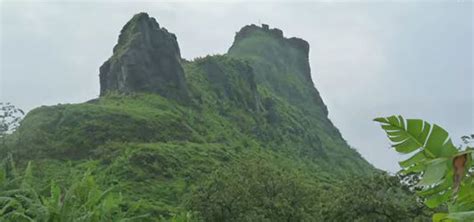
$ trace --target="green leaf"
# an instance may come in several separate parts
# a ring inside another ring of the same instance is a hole
[[[54,207],[59,207],[61,195],[61,191],[60,188],[55,181],[52,181],[51,184],[51,197],[52,203]]]
[[[421,180],[418,184],[418,186],[427,186],[434,185],[441,181],[441,180],[444,176],[448,168],[448,159],[444,158],[439,158],[434,160],[427,162],[426,167],[426,169]]]
[[[417,195],[422,196],[428,196],[432,195],[445,191],[451,187],[452,185],[452,178],[450,177],[451,178],[446,178],[438,185],[434,187],[430,187],[425,189],[421,191],[416,191]]]
[[[467,212],[463,212],[449,213],[446,217],[446,218],[451,219],[455,221],[474,221],[474,211],[465,211]]]
[[[26,168],[24,173],[22,182],[21,187],[25,189],[30,188],[33,183],[33,177],[31,161],[29,161]]]
[[[386,118],[376,118],[375,121],[380,122],[395,150],[400,153],[416,153],[407,159],[398,163],[403,168],[400,172],[401,174],[418,173],[423,173],[420,182],[416,185],[424,187],[422,191],[416,191],[417,195],[425,198],[424,204],[431,208],[435,208],[443,204],[447,204],[449,213],[438,213],[433,215],[433,221],[474,221],[474,180],[471,173],[455,174],[462,179],[459,191],[453,195],[454,171],[453,160],[456,156],[468,154],[469,158],[465,164],[465,172],[469,172],[473,164],[473,148],[467,147],[465,151],[459,152],[452,142],[447,131],[435,124],[431,125],[423,120],[417,119],[407,119],[406,121],[400,116],[391,116]]]
[[[380,118],[376,118],[372,121],[374,121],[382,123],[389,123],[387,119],[382,117],[378,117]]]
[[[407,122],[407,131],[412,134],[415,135],[420,134],[420,132],[423,132],[423,120],[417,119],[408,119]]]
[[[432,217],[432,221],[435,222],[450,222],[453,221],[447,218],[448,214],[446,213],[435,213]]]
[[[389,125],[384,125],[380,126],[383,127],[381,128],[387,131],[391,131],[390,130],[394,131],[398,130],[398,127],[393,126]]]
[[[457,153],[456,149],[449,138],[448,133],[442,128],[435,124],[434,124],[432,128],[432,130],[428,139],[426,142],[426,149],[430,151],[432,153],[437,157],[449,157]]]
[[[427,158],[426,157],[424,153],[425,152],[419,152],[417,153],[408,159],[399,162],[399,165],[404,168],[407,168]]]
[[[0,169],[0,188],[6,180],[6,175],[3,169]]]
[[[387,119],[391,125],[398,126],[400,127],[401,126],[400,121],[397,116],[393,115],[395,116],[391,116],[387,118]]]
[[[412,152],[419,148],[420,147],[418,143],[416,141],[408,139],[406,139],[402,142],[397,144],[395,144],[392,146],[396,149],[395,150],[401,153],[407,154]]]
[[[436,194],[429,197],[424,201],[425,205],[430,208],[435,208],[444,203],[448,201],[450,197],[451,192],[447,192],[440,194]]]
[[[420,163],[422,162],[418,163],[414,165],[404,169],[399,172],[404,175],[411,173],[419,173],[424,171],[425,170],[425,166],[424,163]]]
[[[449,157],[458,152],[452,143],[447,132],[439,126],[435,124],[431,127],[429,123],[419,119],[408,119],[405,121],[402,116],[391,116],[386,118],[377,118],[373,120],[381,123],[389,138],[393,143],[395,150],[402,153],[410,153],[418,149],[424,149],[429,158]]]
[[[420,123],[421,120],[407,120],[405,125],[405,120],[400,116],[392,116],[385,118],[377,118],[373,120],[382,123],[382,127],[386,132],[389,138],[393,142],[392,146],[399,152],[404,153],[410,153],[414,151],[419,148],[422,148],[425,142],[423,139],[423,141],[419,140],[419,136],[425,131],[420,126],[422,122]]]

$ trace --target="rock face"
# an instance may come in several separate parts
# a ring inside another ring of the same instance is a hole
[[[227,56],[219,55],[215,55],[213,56],[208,56],[194,60],[197,67],[199,67],[203,77],[206,79],[209,84],[208,90],[216,94],[215,102],[220,103],[222,107],[229,102],[233,103],[238,107],[243,108],[248,111],[258,111],[261,105],[260,97],[257,89],[257,85],[255,81],[255,75],[252,69],[247,62],[238,59],[234,59]]]
[[[285,37],[280,29],[275,28],[271,28],[264,23],[261,27],[256,25],[248,25],[243,27],[236,35],[233,43],[227,54],[233,57],[244,58],[249,59],[256,75],[257,83],[264,85],[273,90],[275,94],[286,99],[291,103],[312,112],[319,111],[322,115],[327,116],[328,112],[321,97],[313,84],[309,61],[309,43],[302,39],[293,37],[289,38]]]
[[[183,69],[181,65],[181,60],[180,51],[176,37],[173,33],[168,32],[165,28],[161,28],[154,18],[150,17],[145,13],[139,13],[134,16],[122,29],[117,43],[113,50],[113,55],[100,68],[100,95],[102,96],[109,92],[117,92],[124,93],[141,92],[156,93],[164,97],[173,99],[182,100],[188,98],[188,92]]]

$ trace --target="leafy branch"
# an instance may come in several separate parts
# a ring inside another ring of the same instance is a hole
[[[469,169],[473,167],[473,156],[474,148],[470,147],[466,145],[464,149],[455,147],[450,138],[448,132],[439,126],[419,119],[405,119],[401,116],[391,116],[373,119],[375,121],[381,123],[381,127],[386,133],[389,139],[392,143],[392,147],[398,152],[404,154],[412,154],[412,156],[399,163],[402,168],[400,175],[417,174],[421,179],[416,185],[420,190],[416,192],[418,196],[424,199],[425,205],[431,208],[435,208],[446,203],[449,212],[445,213],[437,213],[433,215],[433,221],[474,221],[474,183],[473,176],[469,173]]]

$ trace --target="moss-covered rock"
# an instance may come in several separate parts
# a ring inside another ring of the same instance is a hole
[[[246,25],[236,35],[233,43],[228,52],[229,56],[245,59],[249,61],[256,74],[256,79],[258,83],[267,87],[275,94],[286,99],[291,104],[306,108],[312,112],[319,112],[320,115],[327,116],[327,109],[313,83],[311,76],[309,61],[309,44],[303,39],[293,37],[289,38],[284,37],[282,31],[278,29],[269,29],[268,24],[261,27],[254,25]]]
[[[168,32],[165,28],[161,28],[154,18],[149,17],[147,13],[139,13],[132,18],[123,28],[120,34],[118,42],[114,48],[112,57],[103,64],[100,68],[100,94],[104,95],[108,92],[113,92],[115,91],[124,93],[145,92],[157,93],[162,96],[168,98],[176,99],[180,101],[187,99],[188,95],[184,72],[181,65],[181,58],[179,46],[175,35]]]

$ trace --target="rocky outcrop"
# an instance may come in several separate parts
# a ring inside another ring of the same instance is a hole
[[[286,99],[291,103],[300,107],[308,108],[309,112],[318,111],[325,116],[329,115],[327,109],[313,83],[309,61],[309,44],[305,40],[294,37],[289,38],[285,37],[280,29],[272,28],[265,24],[259,26],[251,24],[243,27],[235,36],[234,41],[227,54],[233,57],[248,59],[255,73],[257,84],[265,85],[269,88],[277,95]]]
[[[113,50],[113,55],[100,68],[100,95],[102,96],[110,92],[130,93],[137,92],[141,92],[156,93],[164,97],[173,99],[182,100],[188,98],[188,92],[183,69],[181,65],[181,57],[179,48],[176,37],[173,33],[168,32],[165,28],[161,28],[154,18],[150,17],[145,13],[139,13],[132,18],[122,29],[117,43]]]
[[[227,56],[219,55],[214,55],[196,59],[194,62],[201,72],[205,80],[207,80],[209,92],[210,90],[216,95],[215,102],[219,104],[232,103],[237,107],[250,111],[258,111],[261,105],[261,104],[253,70],[248,63],[238,59],[231,58]]]
[[[236,35],[234,39],[234,44],[232,45],[235,45],[240,41],[245,39],[253,35],[257,32],[265,33],[265,34],[270,36],[276,39],[283,40],[288,44],[292,46],[301,50],[304,55],[308,56],[309,52],[309,43],[306,41],[300,38],[294,37],[289,38],[285,38],[283,34],[283,31],[277,28],[269,28],[269,25],[263,23],[261,27],[260,27],[256,25],[253,24],[242,27],[240,31],[236,33]]]

